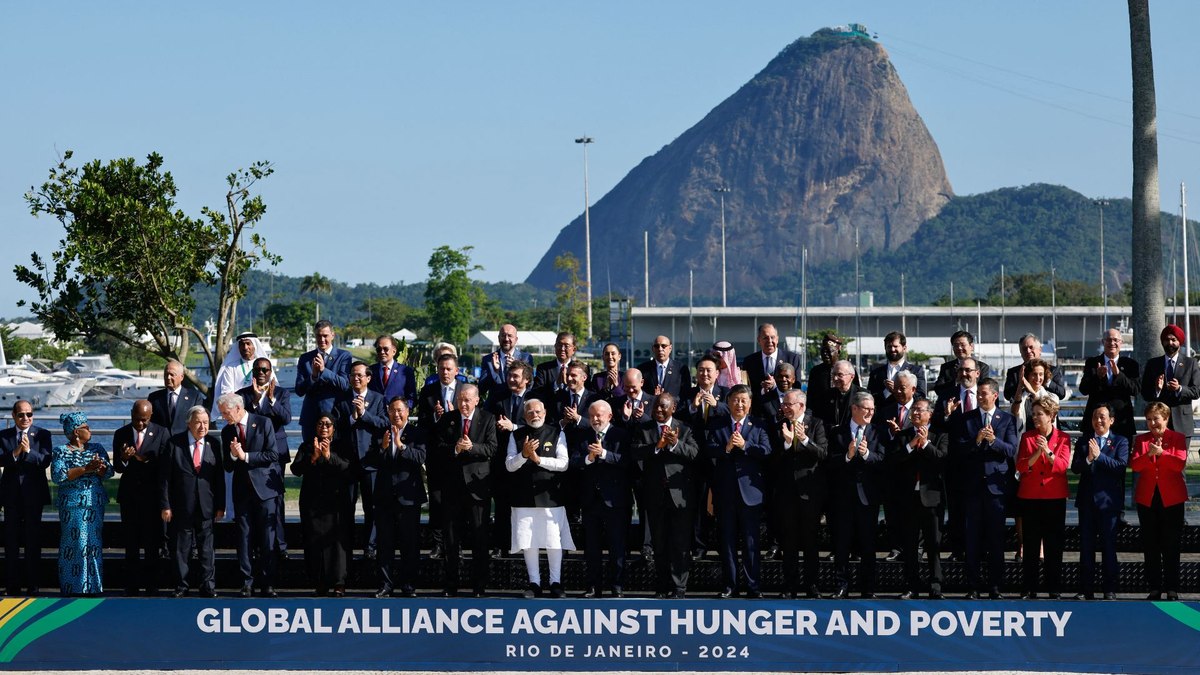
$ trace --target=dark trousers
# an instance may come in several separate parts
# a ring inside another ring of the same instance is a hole
[[[445,567],[444,589],[448,591],[458,591],[461,558],[460,545],[464,543],[469,545],[472,552],[471,581],[474,592],[484,592],[488,581],[490,557],[488,545],[488,519],[489,501],[475,500],[469,493],[444,491],[442,527]]]
[[[835,536],[835,565],[840,587],[847,588],[850,584],[850,572],[849,559],[852,548],[859,553],[861,560],[858,572],[859,588],[863,594],[874,593],[876,558],[876,541],[879,511],[879,504],[863,505],[852,485],[838,501]]]
[[[1039,574],[1040,570],[1039,549],[1045,553],[1045,590],[1050,594],[1060,593],[1063,550],[1064,546],[1066,499],[1050,499],[1020,499],[1020,506],[1023,523],[1022,545],[1024,550],[1022,590],[1027,593],[1036,593],[1039,589]]]
[[[981,562],[986,559],[988,566],[988,588],[998,593],[1004,582],[1004,545],[1006,533],[1005,505],[1003,496],[992,494],[985,489],[966,494],[960,508],[968,535],[965,539],[966,579],[969,589],[979,591],[981,584]]]
[[[709,512],[708,506],[709,500],[709,491],[708,476],[702,471],[697,470],[693,474],[693,490],[689,501],[694,507],[693,541],[692,545],[695,550],[706,552],[709,547],[708,533],[713,530],[715,518]]]
[[[31,594],[37,592],[40,586],[39,569],[41,554],[40,534],[42,509],[40,505],[35,509],[27,508],[21,503],[11,504],[5,504],[4,512],[5,534],[5,553],[7,572],[7,593],[11,596],[23,595],[22,589],[28,589]]]
[[[276,502],[275,496],[265,500],[251,499],[240,500],[236,506],[235,521],[238,527],[237,553],[240,572],[243,586],[256,584],[261,588],[274,586],[276,557],[275,548],[275,529],[277,521]],[[254,548],[258,550],[258,564],[257,569],[252,568],[251,553]]]
[[[753,592],[759,591],[761,560],[759,541],[760,529],[764,509],[762,505],[746,505],[739,496],[715,501],[715,506],[720,542],[719,552],[722,563],[722,577],[724,588],[732,590],[737,590],[738,573],[737,554],[739,542],[743,544],[743,568],[746,576],[748,591]]]
[[[381,589],[394,589],[411,590],[415,589],[419,573],[420,537],[419,525],[421,509],[420,505],[406,506],[395,504],[378,504],[376,511],[377,551],[377,569]],[[399,552],[400,564],[398,574],[393,567],[397,549]]]
[[[357,482],[351,484],[349,492],[350,512],[353,516],[356,502],[361,498],[363,507],[364,521],[364,528],[367,539],[363,546],[363,551],[374,551],[376,547],[377,534],[375,524],[374,488],[376,471],[364,471],[359,477]],[[356,542],[351,541],[351,552]]]
[[[1099,536],[1102,555],[1103,574],[1102,589],[1104,593],[1115,593],[1117,589],[1118,565],[1116,543],[1119,509],[1101,510],[1091,504],[1078,508],[1080,538],[1080,588],[1082,592],[1089,593],[1093,591],[1096,565],[1095,556],[1097,535]]]
[[[968,513],[979,505],[975,501],[986,495],[976,494],[974,490],[967,490],[961,487],[967,480],[967,471],[960,466],[948,466],[944,475],[946,488],[943,503],[940,508],[945,514],[945,534],[948,542],[945,546],[946,550],[965,557],[969,540],[979,537],[979,530],[973,530],[967,522]]]
[[[276,507],[277,517],[275,547],[277,551],[286,553],[288,549],[285,533],[285,500],[282,494],[277,498]]]
[[[506,489],[497,490],[493,486],[492,502],[493,508],[491,538],[491,548],[505,552],[509,550],[511,545],[511,517],[512,511],[510,495]],[[502,469],[497,473],[492,474],[502,476],[506,474],[506,469]]]
[[[777,529],[779,533],[783,563],[785,590],[792,592],[817,586],[819,581],[819,541],[818,528],[823,505],[822,500],[814,496],[803,500],[797,495],[777,493]],[[803,550],[803,579],[800,574],[799,556]]]
[[[680,593],[686,592],[689,577],[692,537],[693,509],[685,508],[654,506],[647,505],[647,509],[650,513],[653,546],[656,554],[655,573],[657,592]]]
[[[1139,504],[1137,507],[1144,550],[1146,575],[1151,592],[1178,592],[1180,571],[1180,540],[1184,523],[1184,503],[1167,507],[1163,507],[1160,493],[1156,490],[1150,508]]]
[[[626,536],[630,520],[630,510],[628,506],[607,507],[602,500],[597,499],[582,508],[582,516],[585,535],[585,552],[588,586],[600,589],[605,587],[606,575],[608,587],[618,589],[623,587],[626,550]],[[605,546],[608,553],[607,576],[603,562]]]
[[[642,529],[642,537],[641,546],[644,551],[647,547],[655,548],[652,535],[653,526],[653,518],[657,513],[646,507],[645,487],[639,483],[636,487],[634,493],[639,522]]]
[[[338,508],[310,508],[301,514],[304,537],[304,555],[309,576],[318,592],[323,593],[331,587],[345,587],[347,572],[347,559],[354,521],[352,517],[348,518],[345,509],[339,506]]]
[[[433,477],[427,475],[428,487],[428,525],[431,535],[432,548],[444,547],[443,540],[443,525],[444,521],[443,492],[441,488],[436,486],[440,483]]]
[[[940,557],[940,518],[938,506],[925,506],[918,491],[912,490],[903,498],[896,496],[893,511],[898,522],[893,523],[893,514],[888,516],[889,531],[898,530],[901,548],[905,580],[908,590],[918,592],[922,584],[919,571],[919,540],[924,537],[925,549],[929,562],[929,592],[940,592],[944,580]]]
[[[134,595],[144,588],[147,592],[156,593],[160,587],[160,573],[161,561],[160,554],[162,527],[161,513],[157,504],[149,500],[137,499],[120,504],[121,525],[125,542],[125,589],[127,594]]]
[[[199,588],[204,591],[215,591],[215,562],[213,542],[213,521],[197,514],[192,522],[185,523],[181,520],[174,520],[168,525],[173,543],[173,555],[176,574],[176,590],[187,590],[190,554],[194,546],[198,551],[200,569]]]

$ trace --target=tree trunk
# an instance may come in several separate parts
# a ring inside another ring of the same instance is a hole
[[[1133,249],[1132,300],[1135,358],[1141,362],[1161,353],[1159,335],[1165,323],[1164,308],[1162,241],[1158,171],[1156,104],[1148,0],[1128,0],[1132,70],[1133,130],[1132,148],[1133,172],[1132,200],[1133,208],[1132,237]]]

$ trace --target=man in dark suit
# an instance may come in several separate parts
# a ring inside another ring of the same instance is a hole
[[[796,369],[788,362],[779,362],[776,367],[774,375],[776,386],[772,393],[758,398],[752,406],[752,414],[764,421],[774,421],[778,419],[783,399],[786,393],[796,387]]]
[[[7,573],[6,587],[8,596],[20,596],[25,588],[30,596],[37,595],[39,591],[41,548],[40,536],[43,507],[51,502],[46,472],[52,461],[52,437],[50,431],[34,425],[33,410],[30,401],[18,400],[12,408],[13,426],[0,432],[0,501],[4,508],[5,554]]]
[[[290,423],[292,415],[290,398],[291,392],[277,383],[269,357],[260,357],[253,362],[251,384],[237,391],[243,400],[245,410],[249,413],[265,417],[271,421],[276,435],[276,451],[279,457],[279,470],[281,476],[285,476],[292,459],[287,439],[285,427]],[[275,548],[278,556],[283,559],[288,559],[288,549],[284,532],[285,514],[285,501],[282,490],[276,505],[277,516]]]
[[[833,368],[836,362],[842,359],[843,349],[843,340],[834,332],[827,332],[822,338],[818,348],[821,362],[813,366],[808,374],[806,391],[809,403],[809,408],[820,418],[824,418],[823,411],[830,396],[830,391],[833,387]],[[853,378],[851,387],[855,390],[861,389],[861,382],[856,371],[852,365]],[[827,431],[831,430],[827,423]]]
[[[427,454],[424,431],[414,424],[409,424],[409,408],[403,396],[395,396],[388,404],[389,425],[367,455],[363,464],[375,473],[375,516],[377,551],[377,571],[380,585],[376,597],[391,596],[398,590],[403,597],[414,597],[419,570],[421,504],[426,502],[426,492],[422,476],[422,470]],[[397,546],[400,552],[400,568],[398,575],[393,568]]]
[[[894,528],[901,533],[903,562],[906,589],[899,599],[912,599],[918,596],[922,585],[919,572],[919,542],[923,536],[929,568],[928,594],[931,599],[941,599],[943,578],[940,555],[940,505],[943,492],[942,465],[948,451],[948,435],[931,427],[931,405],[923,398],[912,403],[910,422],[905,429],[892,420],[889,428],[893,433],[886,457],[891,480],[896,489],[895,506],[887,514],[889,531]]]
[[[160,504],[162,520],[167,523],[172,540],[176,582],[174,598],[187,595],[190,551],[197,549],[201,571],[199,587],[202,597],[216,598],[213,535],[213,521],[224,518],[225,486],[222,452],[219,439],[209,436],[209,412],[199,404],[185,411],[178,411],[187,421],[189,431],[174,436],[159,464]]]
[[[472,551],[471,581],[475,598],[485,595],[490,559],[488,545],[488,513],[491,486],[490,465],[491,457],[497,452],[496,425],[493,417],[479,406],[478,387],[469,383],[460,387],[456,403],[457,409],[442,416],[438,428],[436,453],[429,457],[430,475],[437,475],[443,497],[444,516],[442,522],[445,568],[445,598],[458,595],[460,563],[459,542],[464,539]]]
[[[459,390],[465,383],[458,378],[457,357],[451,353],[443,353],[437,359],[434,380],[424,385],[418,396],[419,424],[424,430],[428,439],[438,439],[438,429],[441,421],[446,415],[454,410]],[[438,473],[443,465],[435,460],[428,462],[427,468],[429,508],[429,527],[432,531],[432,549],[430,555],[431,559],[441,559],[445,553],[442,539],[443,523],[443,496],[441,488],[444,481]],[[431,441],[430,448],[432,456],[433,445],[435,441]]]
[[[152,416],[150,421],[167,429],[172,436],[186,431],[188,427],[187,412],[193,405],[203,404],[203,398],[198,391],[183,387],[184,377],[184,367],[180,362],[173,359],[168,361],[164,368],[164,389],[157,390],[149,394],[148,399],[152,406]]]
[[[756,400],[773,392],[776,386],[774,375],[776,367],[780,362],[790,363],[797,371],[801,368],[801,359],[799,354],[787,350],[785,345],[780,344],[778,332],[773,324],[765,323],[758,326],[757,339],[760,350],[747,356],[742,365],[749,379],[752,396]]]
[[[1075,504],[1078,510],[1080,531],[1080,592],[1075,599],[1088,600],[1093,599],[1096,538],[1099,534],[1102,552],[1104,600],[1116,600],[1118,566],[1116,543],[1118,518],[1124,504],[1125,486],[1125,474],[1129,457],[1129,440],[1112,432],[1113,420],[1111,409],[1106,403],[1097,406],[1092,416],[1090,433],[1084,433],[1075,445],[1071,468],[1080,478]]]
[[[1012,401],[1020,389],[1024,387],[1025,373],[1025,364],[1034,359],[1042,359],[1042,344],[1038,336],[1028,332],[1020,338],[1019,347],[1023,359],[1023,363],[1008,369],[1004,388],[1004,400]],[[1044,389],[1056,395],[1060,401],[1068,398],[1062,370],[1052,364],[1043,384]]]
[[[382,395],[386,402],[398,396],[403,397],[410,411],[415,405],[417,392],[417,381],[415,373],[411,366],[396,361],[399,346],[395,338],[390,335],[380,335],[375,341],[374,346],[377,362],[370,366],[370,389]]]
[[[630,474],[632,462],[628,431],[612,424],[612,408],[606,401],[593,401],[587,410],[590,425],[576,435],[572,445],[569,436],[570,470],[577,473],[584,530],[588,585],[583,598],[601,598],[607,577],[607,585],[614,597],[623,597],[626,533],[630,521]],[[608,552],[607,576],[603,563],[603,549]]]
[[[552,401],[555,393],[567,387],[568,365],[573,361],[573,357],[576,351],[576,338],[571,332],[561,332],[557,335],[554,350],[556,359],[536,365],[534,389],[539,390],[539,398],[544,401]],[[588,377],[583,380],[587,383]]]
[[[866,390],[857,385],[857,378],[854,367],[849,361],[841,360],[832,365],[832,386],[824,389],[824,399],[817,400],[812,392],[808,394],[814,414],[825,423],[827,436],[832,436],[835,429],[846,424],[850,420],[852,403],[856,393]]]
[[[905,360],[908,350],[906,337],[902,332],[893,331],[884,336],[884,345],[886,361],[877,365],[870,371],[867,388],[875,398],[877,408],[882,408],[884,403],[891,399],[897,373],[904,371],[912,373],[916,377],[915,398],[926,398],[926,381],[924,368]]]
[[[819,584],[818,527],[825,500],[827,479],[824,468],[828,451],[824,424],[807,409],[807,397],[804,391],[792,389],[783,396],[779,419],[771,428],[772,457],[773,473],[778,474],[774,482],[776,527],[780,537],[785,583],[783,598],[789,599],[798,597],[802,590],[809,599],[820,598]],[[802,549],[804,557],[802,578],[798,559]]]
[[[649,420],[652,415],[652,405],[653,397],[647,394],[644,388],[644,376],[642,372],[634,367],[625,371],[622,377],[621,395],[608,399],[614,414],[613,423],[624,428],[635,428]]]
[[[555,392],[548,408],[548,415],[551,421],[557,423],[567,436],[568,447],[575,438],[586,430],[588,425],[587,412],[591,403],[602,398],[598,393],[586,389],[587,369],[583,362],[573,361],[567,365],[567,386]]]
[[[524,362],[533,367],[532,355],[517,348],[517,328],[511,324],[504,324],[498,332],[498,349],[482,358],[481,363],[481,375],[477,384],[485,401],[490,401],[497,396],[503,396],[509,389],[507,385],[508,367],[515,362]]]
[[[972,357],[965,357],[959,365],[957,381],[935,388],[937,399],[934,409],[932,423],[937,430],[948,434],[952,438],[959,438],[963,415],[981,406],[978,393],[979,371],[976,360]],[[951,452],[945,465],[944,475],[947,483],[946,505],[948,516],[945,547],[952,550],[951,560],[962,561],[966,551],[965,512],[965,480],[962,476],[965,454]]]
[[[377,535],[374,524],[374,506],[373,493],[375,474],[373,467],[364,461],[366,456],[378,437],[389,425],[385,402],[382,395],[369,389],[370,373],[368,366],[360,361],[354,361],[350,371],[350,390],[336,397],[332,412],[338,437],[346,442],[361,469],[357,479],[348,492],[347,522],[352,522],[356,503],[361,495],[364,517],[364,528],[368,537],[363,547],[367,560],[375,555]]]
[[[665,391],[655,398],[652,408],[652,417],[636,428],[631,450],[641,467],[643,485],[640,499],[650,517],[653,545],[660,558],[655,567],[655,589],[657,598],[683,598],[686,594],[689,572],[695,495],[691,479],[691,467],[699,452],[698,446],[689,428],[674,417],[677,399]]]
[[[991,599],[1000,599],[1004,573],[1005,509],[1013,477],[1012,466],[1016,456],[1019,437],[1016,418],[996,405],[999,398],[999,384],[989,377],[977,385],[979,406],[968,412],[955,411],[947,428],[956,439],[950,455],[957,455],[955,474],[950,480],[961,488],[962,533],[965,539],[967,598],[979,598],[981,560],[986,553],[989,572],[988,591]],[[964,367],[971,363],[969,359],[964,362]]]
[[[151,422],[152,407],[148,400],[138,400],[132,406],[129,423],[119,428],[113,435],[112,455],[115,472],[122,476],[118,484],[117,500],[120,506],[121,526],[125,543],[125,592],[127,596],[138,596],[143,587],[148,594],[157,594],[159,590],[160,554],[163,526],[160,515],[159,472],[158,464],[170,440],[169,432],[164,428]],[[144,564],[140,551],[145,553]]]
[[[974,358],[974,336],[969,331],[959,330],[952,334],[950,341],[953,358],[943,362],[939,370],[939,374],[933,386],[934,389],[955,383],[962,363],[964,359],[971,358],[975,361],[979,379],[990,377],[991,371],[989,364]]]
[[[300,418],[303,443],[312,439],[317,414],[330,412],[337,397],[350,389],[349,377],[352,358],[351,353],[333,346],[334,334],[330,321],[320,320],[314,326],[316,349],[300,356],[297,363],[295,394],[304,398]]]
[[[747,598],[761,598],[759,531],[763,516],[766,487],[764,467],[771,450],[766,427],[749,415],[752,402],[749,388],[744,385],[734,385],[727,398],[729,415],[713,423],[708,431],[706,454],[714,463],[712,483],[714,506],[719,533],[724,588],[718,595],[724,599],[736,595],[738,574],[737,553],[739,542],[744,546],[744,569],[747,579]]]
[[[874,598],[876,555],[875,547],[879,508],[884,495],[883,464],[886,454],[885,443],[871,423],[875,409],[873,396],[864,390],[854,393],[851,399],[850,420],[834,429],[827,464],[832,473],[833,503],[829,509],[837,511],[834,521],[834,550],[839,586],[833,597],[840,600],[848,597],[850,582],[849,558],[853,547],[862,556],[858,572],[860,592],[864,598]]]
[[[1159,335],[1165,356],[1150,358],[1143,369],[1142,396],[1146,402],[1160,401],[1171,409],[1169,428],[1182,434],[1189,439],[1194,435],[1194,422],[1191,403],[1200,396],[1200,371],[1195,360],[1179,351],[1185,335],[1179,326],[1171,324],[1166,326]]]
[[[895,374],[892,388],[882,405],[876,397],[876,413],[873,418],[873,423],[885,439],[890,449],[897,435],[904,430],[911,429],[913,424],[912,415],[915,401],[917,378],[911,371],[903,370]],[[902,515],[908,511],[908,503],[913,487],[906,477],[889,470],[884,505],[887,539],[891,550],[886,560],[890,562],[900,560],[904,550],[904,532],[901,526]],[[939,465],[939,478],[942,469]]]
[[[692,378],[686,361],[672,358],[672,341],[666,336],[660,335],[655,338],[652,347],[653,358],[638,365],[638,369],[643,373],[645,391],[653,395],[666,391],[677,398],[692,387]]]
[[[677,404],[676,416],[688,426],[699,447],[706,443],[709,423],[727,417],[728,413],[727,398],[729,389],[717,383],[721,366],[715,356],[707,354],[697,359],[695,385]],[[709,489],[712,472],[712,463],[703,448],[697,459],[692,465],[692,477],[693,494],[691,498],[695,522],[693,530],[692,557],[698,559],[706,556],[709,545],[709,532],[715,532],[715,517],[709,511]]]
[[[1080,393],[1089,396],[1082,419],[1091,420],[1095,409],[1107,403],[1113,414],[1113,432],[1131,441],[1136,434],[1133,401],[1140,392],[1140,367],[1135,359],[1119,355],[1123,343],[1120,331],[1109,328],[1102,337],[1102,354],[1088,358],[1085,362],[1079,386]]]
[[[530,389],[533,373],[533,367],[523,360],[513,360],[508,363],[507,388],[502,395],[492,395],[488,401],[486,408],[497,421],[497,452],[493,455],[491,470],[492,476],[503,476],[507,474],[506,461],[509,441],[515,430],[525,426],[525,404],[532,400],[537,400]],[[492,482],[492,497],[494,506],[491,545],[496,552],[509,550],[511,541],[511,511],[509,481],[500,479]],[[544,403],[541,418],[544,422]]]
[[[242,581],[241,597],[250,597],[256,584],[262,597],[276,598],[274,587],[276,559],[275,550],[276,505],[284,490],[276,446],[276,434],[268,418],[246,412],[241,394],[230,393],[221,396],[216,403],[225,424],[221,432],[224,469],[233,475],[232,486],[236,522],[238,526],[237,554]],[[251,549],[258,550],[257,569],[252,568]]]

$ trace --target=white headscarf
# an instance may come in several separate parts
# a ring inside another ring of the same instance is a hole
[[[244,387],[249,386],[253,380],[252,364],[256,359],[269,357],[258,337],[252,333],[243,333],[235,337],[226,355],[218,372],[213,393],[213,408],[211,420],[217,419],[218,412],[216,402],[224,393],[233,393]],[[250,339],[254,346],[254,356],[248,361],[243,361],[237,344],[244,339]]]

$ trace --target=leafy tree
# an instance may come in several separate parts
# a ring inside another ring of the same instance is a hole
[[[0,325],[0,340],[3,344],[4,354],[9,362],[17,361],[26,356],[33,358],[41,358],[56,362],[63,361],[75,351],[75,345],[68,343],[64,345],[56,345],[45,339],[32,339],[12,336],[12,331],[9,327]]]
[[[318,272],[314,273],[305,277],[301,280],[299,293],[302,295],[306,294],[315,296],[324,295],[331,295],[333,290],[331,280],[327,277]],[[318,300],[315,304],[314,316],[318,322],[320,319],[320,304]]]
[[[564,273],[565,279],[557,285],[556,301],[559,314],[560,331],[570,331],[580,337],[587,335],[586,294],[586,282],[580,278],[580,262],[572,253],[568,252],[555,257],[554,268]]]
[[[285,343],[294,345],[302,343],[306,333],[306,327],[315,311],[315,303],[305,300],[291,303],[273,303],[266,306],[263,311],[260,320],[266,332],[282,339]]]
[[[67,232],[49,261],[33,252],[30,266],[16,265],[15,278],[33,288],[37,298],[30,303],[33,313],[62,340],[107,335],[131,347],[186,362],[192,337],[201,346],[213,380],[228,348],[235,302],[245,294],[244,274],[261,260],[275,265],[280,259],[266,249],[264,239],[252,230],[265,214],[265,203],[250,188],[274,171],[267,161],[228,174],[224,211],[204,207],[201,218],[191,218],[176,206],[177,188],[170,173],[162,170],[164,158],[153,152],[141,166],[132,157],[71,167],[72,152],[67,151],[40,188],[32,188],[24,195],[34,217],[44,213],[57,219]],[[195,326],[193,289],[199,285],[218,286],[216,350],[209,350],[204,334]],[[208,387],[189,371],[188,377],[205,392]]]
[[[483,268],[470,262],[471,245],[456,250],[448,246],[439,246],[432,254],[428,264],[429,270],[425,291],[426,311],[430,330],[434,337],[460,345],[466,342],[472,322],[473,298],[472,284],[469,273]]]

